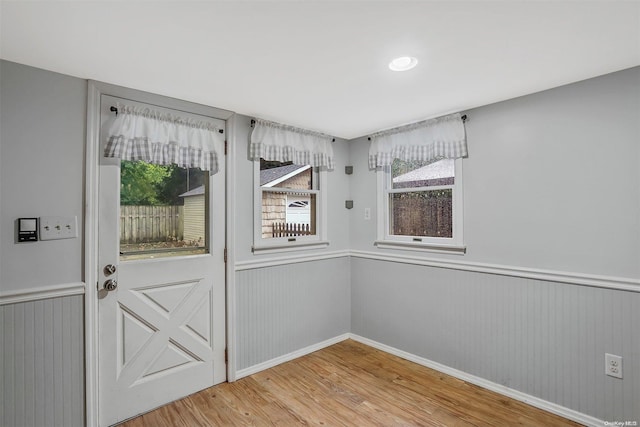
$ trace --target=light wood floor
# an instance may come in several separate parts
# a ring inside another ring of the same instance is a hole
[[[285,426],[308,425],[339,426],[558,426],[577,426],[578,424],[430,369],[388,354],[351,340],[347,340],[311,354],[242,379],[234,383],[226,383],[210,388],[131,420],[122,425],[128,427],[229,426]]]

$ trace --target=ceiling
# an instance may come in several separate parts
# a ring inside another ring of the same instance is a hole
[[[187,100],[350,139],[395,126],[487,104],[640,65],[640,1],[314,1],[54,1],[1,1],[0,6],[0,56],[4,59],[79,77],[97,80]],[[406,72],[390,72],[387,64],[395,57],[409,55],[419,59],[418,67]]]

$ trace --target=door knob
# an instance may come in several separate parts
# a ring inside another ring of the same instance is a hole
[[[106,277],[107,276],[114,274],[116,272],[117,268],[116,266],[112,264],[109,264],[105,266],[103,270]]]
[[[103,285],[103,288],[108,291],[114,291],[117,287],[118,286],[116,281],[112,279],[109,279],[105,281]]]

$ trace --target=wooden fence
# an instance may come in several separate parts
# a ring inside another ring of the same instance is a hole
[[[452,238],[452,190],[430,191],[428,195],[424,192],[412,193],[396,193],[391,200],[392,204],[393,222],[392,230],[395,235],[441,237]]]
[[[275,223],[271,226],[273,226],[272,237],[281,237],[300,236],[311,235],[315,233],[311,229],[309,224],[303,224],[281,223]]]
[[[183,216],[184,215],[183,206],[120,206],[120,243],[159,242],[173,240],[183,240],[184,233]]]

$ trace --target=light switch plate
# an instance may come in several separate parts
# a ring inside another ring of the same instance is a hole
[[[75,216],[70,217],[49,216],[39,218],[39,234],[40,240],[49,240],[62,239],[77,238],[77,217]]]

